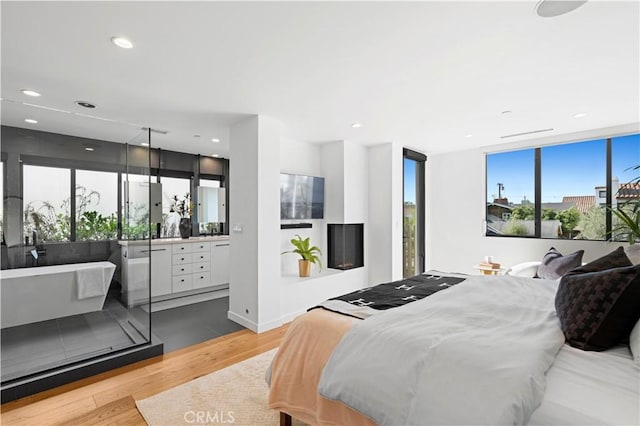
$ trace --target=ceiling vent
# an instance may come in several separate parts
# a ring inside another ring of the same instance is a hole
[[[501,136],[500,138],[508,138],[521,136],[539,133],[544,132],[552,131],[555,129],[551,128],[547,128],[549,129],[543,129],[514,134]]]

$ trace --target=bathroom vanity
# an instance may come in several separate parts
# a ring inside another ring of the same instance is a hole
[[[148,241],[118,241],[121,248],[121,280],[123,301],[130,307],[147,301],[149,295],[149,268],[151,273],[151,303],[228,289],[229,277],[229,236],[214,236],[212,237],[194,237],[187,239],[176,238],[152,240],[150,247]]]

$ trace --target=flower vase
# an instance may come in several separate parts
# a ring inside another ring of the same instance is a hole
[[[184,218],[180,218],[179,229],[180,234],[183,239],[187,239],[190,237],[191,233],[191,220],[192,219],[183,217]]]

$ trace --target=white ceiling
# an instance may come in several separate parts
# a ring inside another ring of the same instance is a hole
[[[640,116],[640,2],[590,1],[573,12],[554,18],[539,18],[534,11],[535,1],[499,2],[263,2],[0,2],[2,46],[1,68],[2,124],[122,142],[132,139],[143,126],[169,131],[167,135],[153,135],[152,144],[161,148],[207,155],[214,153],[229,156],[229,126],[251,114],[263,114],[279,119],[285,139],[316,142],[347,139],[370,144],[393,141],[430,153],[522,140],[533,136],[500,139],[503,135],[554,128],[537,136],[559,134],[637,122]],[[109,42],[114,35],[130,37],[136,48],[124,51]],[[94,103],[99,107],[92,111],[74,105],[76,99]],[[43,93],[39,98],[29,98],[19,92],[26,87]],[[63,113],[26,106],[24,102],[70,111]],[[116,120],[110,122],[79,116],[75,112]],[[25,117],[38,119],[36,126],[24,122]],[[579,112],[588,113],[583,119],[572,117]],[[350,126],[355,121],[363,124],[358,130]],[[223,142],[210,142],[215,136]]]

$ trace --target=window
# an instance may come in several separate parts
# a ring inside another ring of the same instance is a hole
[[[24,231],[25,243],[32,244],[36,242],[68,241],[70,237],[70,195],[71,170],[62,168],[27,165],[23,165],[23,201]]]
[[[187,178],[161,177],[163,210],[163,221],[161,227],[161,237],[180,237],[179,226],[181,215],[177,210],[176,205],[181,205],[183,201],[186,201],[187,211],[182,214],[186,217],[190,217],[190,210],[191,198],[190,193],[191,181]]]
[[[639,208],[640,198],[640,153],[640,134],[612,138],[612,193],[611,204],[613,208],[619,208],[629,214]],[[628,237],[628,233],[625,228],[615,215],[613,215],[611,224],[612,230],[612,239],[618,241],[627,241]]]
[[[117,184],[118,178],[117,173],[85,170],[76,170],[76,179],[75,195],[76,203],[76,240],[108,240],[117,238]]]
[[[486,155],[487,189],[486,236],[526,236],[542,238],[605,240],[618,225],[607,206],[615,207],[623,202],[634,208],[640,199],[640,185],[637,180],[640,174],[640,134],[620,137],[564,144]]]
[[[596,188],[606,184],[606,140],[596,140],[584,142],[541,147],[541,238],[551,238],[604,240],[606,235],[605,222],[605,210],[596,205],[595,194]],[[582,232],[585,227],[587,232]]]
[[[219,180],[205,179],[199,179],[199,186],[207,187],[218,188],[220,187],[220,182]]]
[[[535,189],[534,166],[534,149],[522,150],[488,155],[486,159],[487,169],[487,235],[533,236],[535,232],[534,211],[533,205]]]
[[[403,152],[403,277],[407,278],[425,272],[425,231],[424,227],[425,219],[425,155],[405,148]]]
[[[144,239],[151,235],[155,234],[155,225],[149,225],[149,184],[150,177],[146,175],[128,173],[122,175],[122,227],[122,237],[125,239]]]

